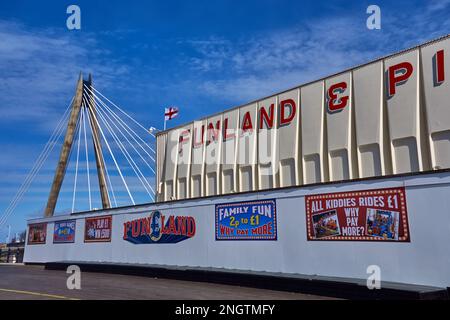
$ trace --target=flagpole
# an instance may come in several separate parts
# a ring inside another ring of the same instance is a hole
[[[164,116],[164,132],[166,129],[166,116]]]

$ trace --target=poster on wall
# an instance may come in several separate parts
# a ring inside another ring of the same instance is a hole
[[[194,237],[196,232],[196,222],[194,217],[188,216],[164,215],[159,211],[153,211],[149,216],[124,222],[123,239],[134,244],[147,244],[170,243],[174,244]]]
[[[53,243],[74,243],[75,239],[76,220],[66,220],[64,221],[58,221],[54,223]]]
[[[369,190],[314,195],[305,197],[307,228],[307,240],[325,240],[332,241],[336,240],[359,241],[387,241],[410,242],[410,237],[408,227],[405,188],[396,188]]]
[[[47,223],[41,223],[37,224],[29,224],[28,240],[28,244],[44,244],[46,243]]]
[[[111,242],[112,220],[112,216],[98,216],[100,217],[86,218],[85,221],[85,235],[84,242]]]
[[[254,201],[219,204],[215,206],[215,228],[216,240],[277,240],[277,235],[276,202],[274,198],[267,200],[258,200]]]

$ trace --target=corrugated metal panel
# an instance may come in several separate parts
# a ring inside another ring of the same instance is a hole
[[[194,141],[197,132],[198,144],[192,143],[190,168],[179,164],[179,154],[171,150],[178,147],[179,134],[187,127],[179,127],[162,134],[167,138],[158,138],[158,200],[232,193],[308,184],[450,168],[450,86],[445,74],[450,68],[450,41],[447,37],[418,48],[411,49],[316,82],[277,94],[188,125],[194,129]],[[225,134],[226,128],[239,130],[235,134]],[[182,144],[183,154],[188,144]]]
[[[237,164],[237,150],[239,119],[239,110],[237,109],[223,114],[223,134],[222,141],[221,164],[221,189],[223,194],[227,194],[238,191]]]
[[[178,145],[177,176],[177,199],[182,199],[189,198],[189,181],[191,165],[192,136],[192,124],[180,129]]]
[[[448,76],[450,69],[450,38],[446,40],[426,46],[421,50],[422,56],[421,64],[423,72],[422,74],[424,87],[423,101],[427,117],[428,134],[427,136],[430,146],[431,152],[430,156],[433,169],[450,168],[450,84]]]
[[[420,79],[418,67],[419,54],[419,50],[416,50],[385,60],[385,71],[387,74],[387,99],[388,121],[389,131],[391,143],[393,162],[393,170],[394,174],[401,173],[422,171],[430,169],[428,160],[429,154],[424,146],[425,138],[422,125],[425,119],[425,114],[421,112],[420,94],[419,90],[420,84]],[[397,81],[407,76],[406,80]]]
[[[157,190],[156,199],[158,201],[164,201],[164,170],[166,167],[164,164],[166,148],[167,133],[163,133],[156,137],[157,142],[156,144],[157,148],[156,150],[157,154],[156,161],[156,180],[157,184],[156,189]]]
[[[176,180],[178,157],[178,149],[179,129],[176,129],[167,133],[167,139],[164,166],[165,164],[164,173],[164,198],[166,201],[169,200],[176,199]]]
[[[392,170],[389,143],[388,128],[387,130],[384,85],[384,76],[383,63],[380,61],[354,70],[353,75],[355,123],[356,127],[356,138],[359,174],[361,178],[391,174]]]
[[[258,183],[259,189],[267,189],[277,187],[277,174],[275,174],[277,169],[277,146],[276,142],[277,113],[278,108],[277,105],[277,97],[274,97],[258,102],[258,110],[257,123],[254,124],[256,130],[257,126],[258,134],[257,140],[258,144],[256,157],[258,166]]]
[[[257,170],[256,160],[257,158],[257,131],[255,126],[257,119],[257,107],[255,103],[251,105],[240,108],[239,121],[238,154],[239,178],[239,191],[241,192],[254,190],[258,190],[257,177],[256,169]]]
[[[207,119],[207,125],[205,145],[205,184],[206,182],[205,195],[207,196],[220,194],[220,176],[219,172],[220,168],[222,137],[221,130],[222,132],[222,116],[216,116]]]
[[[204,155],[204,142],[206,138],[206,121],[196,121],[193,125],[193,145],[191,165],[190,190],[191,197],[198,197],[203,196],[204,189],[203,185]]]
[[[294,90],[281,94],[278,98],[278,107],[288,109],[290,108],[294,115],[284,112],[283,117],[284,121],[278,120],[277,144],[278,156],[277,162],[278,168],[279,183],[278,186],[283,187],[292,186],[302,184],[303,176],[302,170],[301,153],[302,148],[301,145],[300,126],[301,122],[300,115],[300,105],[299,101],[300,89],[294,89]],[[281,115],[279,111],[277,115]],[[292,117],[292,120],[288,119]]]
[[[356,157],[355,156],[354,137],[352,97],[352,74],[350,72],[330,79],[326,81],[326,112],[328,151],[330,181],[337,181],[358,178]]]
[[[304,172],[304,183],[308,184],[328,181],[328,157],[326,156],[327,144],[325,108],[324,86],[324,82],[321,81],[301,88],[301,107],[302,129],[301,133],[302,145],[302,152]]]

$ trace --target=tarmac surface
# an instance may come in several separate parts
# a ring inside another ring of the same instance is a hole
[[[286,292],[227,285],[166,279],[114,274],[81,272],[81,289],[68,290],[66,282],[69,276],[65,271],[53,270],[45,270],[43,266],[35,266],[16,264],[0,264],[0,300],[96,300],[129,299],[174,300],[178,299],[183,300],[250,300],[254,299],[261,300],[320,300],[333,298],[297,293]]]

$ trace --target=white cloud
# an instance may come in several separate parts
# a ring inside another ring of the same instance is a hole
[[[428,0],[427,7],[427,11],[432,12],[439,11],[445,9],[450,6],[450,0]]]
[[[423,10],[404,12],[391,11],[387,8],[382,10],[382,30],[368,30],[365,25],[366,14],[356,15],[354,13],[342,16],[310,21],[291,28],[257,35],[251,38],[243,38],[236,40],[215,37],[187,41],[197,53],[187,61],[194,72],[199,72],[203,80],[198,80],[198,86],[205,95],[240,103],[244,103],[291,87],[329,75],[425,41],[442,35],[443,30],[449,30],[450,24],[442,10],[449,4],[433,1]]]
[[[41,30],[31,30],[20,24],[0,20],[0,68],[3,72],[0,76],[0,121],[29,120],[37,121],[44,128],[48,127],[48,123],[56,121],[56,117],[61,114],[70,101],[75,88],[76,79],[80,71],[88,71],[95,70],[96,77],[105,85],[112,83],[116,78],[129,72],[125,65],[118,64],[109,56],[107,51],[100,49],[92,34],[74,35],[70,32],[60,32],[51,29]]]

